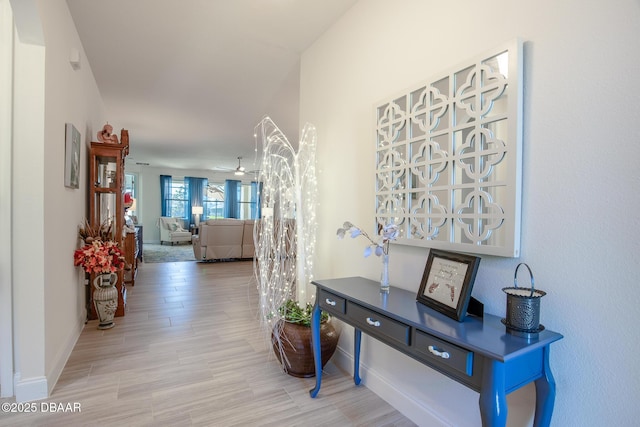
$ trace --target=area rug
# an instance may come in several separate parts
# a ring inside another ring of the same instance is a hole
[[[173,245],[167,244],[162,245],[158,244],[153,244],[143,243],[143,259],[145,263],[183,262],[184,261],[196,261],[194,254],[192,244],[177,244]]]

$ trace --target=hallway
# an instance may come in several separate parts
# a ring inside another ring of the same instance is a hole
[[[349,375],[330,362],[325,369],[322,391],[316,400],[309,397],[308,390],[313,387],[314,379],[299,379],[282,373],[260,334],[254,306],[256,292],[251,261],[212,263],[189,262],[141,264],[135,286],[128,289],[128,310],[126,316],[117,318],[115,328],[103,331],[96,329],[97,321],[90,321],[83,331],[49,400],[27,404],[35,413],[0,413],[0,426],[84,426],[88,425],[149,426],[256,426],[325,425],[410,426],[414,424],[365,387],[355,387]],[[13,402],[3,398],[2,404]]]

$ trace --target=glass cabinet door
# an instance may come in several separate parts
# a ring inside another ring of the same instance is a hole
[[[95,186],[101,188],[116,188],[117,184],[116,182],[117,174],[117,159],[113,157],[96,156],[95,160],[96,162],[96,181]]]
[[[115,241],[115,232],[116,228],[115,220],[117,211],[116,198],[116,193],[110,192],[96,192],[94,204],[95,203],[97,218],[100,224],[111,227],[111,239]]]

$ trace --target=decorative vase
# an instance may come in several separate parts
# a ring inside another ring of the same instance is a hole
[[[98,329],[108,329],[116,325],[113,320],[118,304],[118,291],[115,286],[119,277],[114,273],[98,274],[93,281],[94,290],[93,297],[94,306],[99,320]]]
[[[388,293],[390,289],[389,278],[388,263],[389,265],[389,255],[385,253],[382,256],[382,270],[380,282],[380,292]]]
[[[281,321],[272,332],[272,343],[274,352],[286,373],[292,376],[306,378],[315,376],[315,367],[312,346],[311,327],[284,321]],[[321,357],[321,364],[323,368],[336,350],[339,338],[339,334],[329,319],[321,324],[320,329]]]

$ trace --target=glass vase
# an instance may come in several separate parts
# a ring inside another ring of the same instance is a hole
[[[389,273],[388,269],[389,265],[389,254],[382,254],[382,269],[380,283],[380,292],[388,293],[390,288],[389,279]]]

